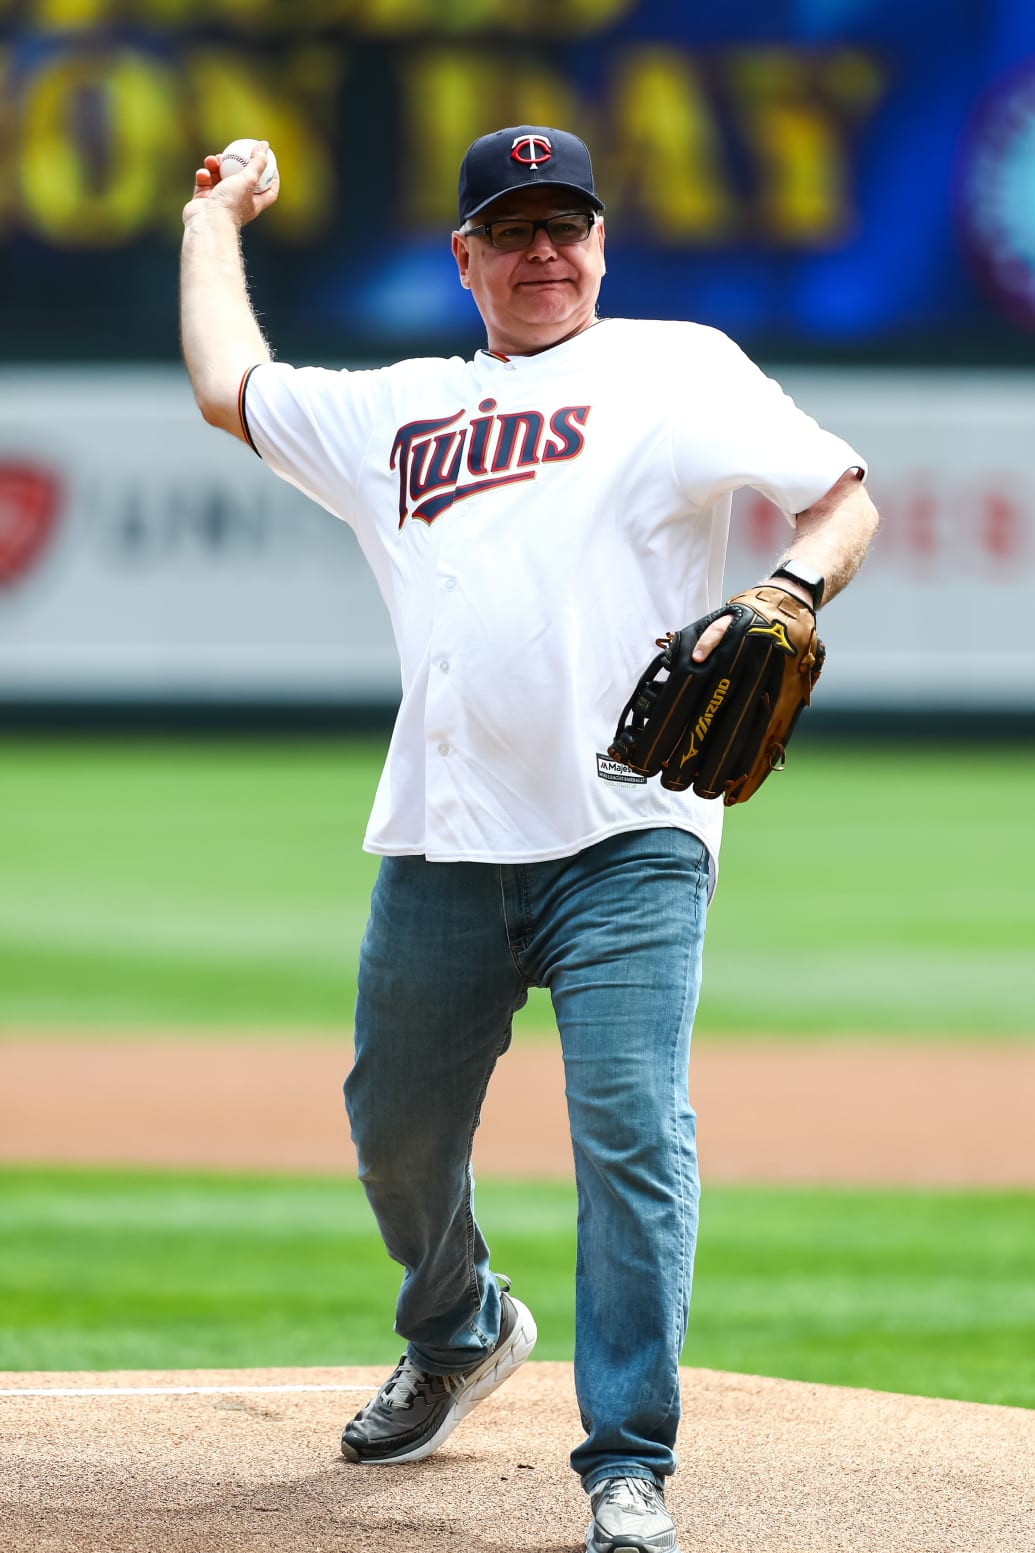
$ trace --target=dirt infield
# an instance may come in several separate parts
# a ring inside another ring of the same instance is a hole
[[[565,1459],[579,1429],[569,1367],[559,1364],[529,1364],[424,1463],[385,1469],[348,1466],[336,1452],[340,1427],[382,1377],[369,1369],[176,1374],[0,1375],[0,1503],[4,1553],[341,1553],[579,1553],[586,1523],[586,1500]],[[1028,1553],[1035,1544],[1035,1414],[1022,1411],[686,1369],[681,1465],[666,1494],[685,1553]]]
[[[709,1182],[816,1183],[1003,1187],[1035,1185],[1035,1150],[1031,1145],[1031,1097],[1035,1092],[1035,1046],[736,1044],[701,1044],[693,1056],[691,1094],[698,1112],[702,1173]],[[12,1037],[0,1042],[0,1161],[334,1172],[353,1169],[340,1088],[352,1054],[349,1044],[228,1040],[89,1041]],[[502,1059],[489,1091],[476,1144],[475,1167],[482,1174],[564,1177],[571,1171],[560,1057],[554,1044],[517,1046]]]

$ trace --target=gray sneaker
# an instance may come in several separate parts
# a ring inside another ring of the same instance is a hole
[[[529,1309],[505,1292],[501,1292],[501,1330],[496,1346],[480,1363],[464,1372],[450,1375],[430,1374],[415,1366],[406,1355],[375,1397],[345,1426],[340,1449],[347,1461],[368,1464],[390,1464],[420,1460],[434,1452],[472,1409],[501,1385],[530,1356],[538,1333]]]
[[[653,1482],[630,1476],[619,1476],[603,1480],[591,1493],[593,1519],[586,1533],[586,1553],[679,1553],[674,1525],[665,1507],[663,1493]]]

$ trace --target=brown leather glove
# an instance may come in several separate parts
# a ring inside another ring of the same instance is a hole
[[[662,649],[642,675],[620,717],[609,755],[645,776],[660,773],[662,786],[680,791],[691,787],[702,797],[722,797],[726,805],[747,801],[772,770],[783,768],[786,746],[802,709],[808,705],[825,656],[811,607],[777,584],[764,584],[735,595],[720,609],[657,642]],[[728,615],[732,621],[717,645],[702,664],[692,661],[693,647],[709,624]]]

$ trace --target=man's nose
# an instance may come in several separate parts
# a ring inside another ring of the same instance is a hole
[[[533,241],[526,250],[527,256],[539,259],[551,258],[556,256],[557,250],[545,227],[541,227],[535,232]]]

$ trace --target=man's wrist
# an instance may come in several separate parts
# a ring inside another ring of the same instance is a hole
[[[198,233],[223,230],[234,235],[235,241],[241,230],[241,225],[227,206],[207,200],[198,200],[187,207],[184,214],[185,231]]]
[[[767,583],[795,596],[802,602],[808,605],[810,609],[815,609],[812,597],[805,588],[783,577],[771,577],[767,579]]]
[[[826,580],[820,572],[804,563],[789,557],[775,567],[770,580],[798,596],[814,610],[818,610],[824,595]]]

